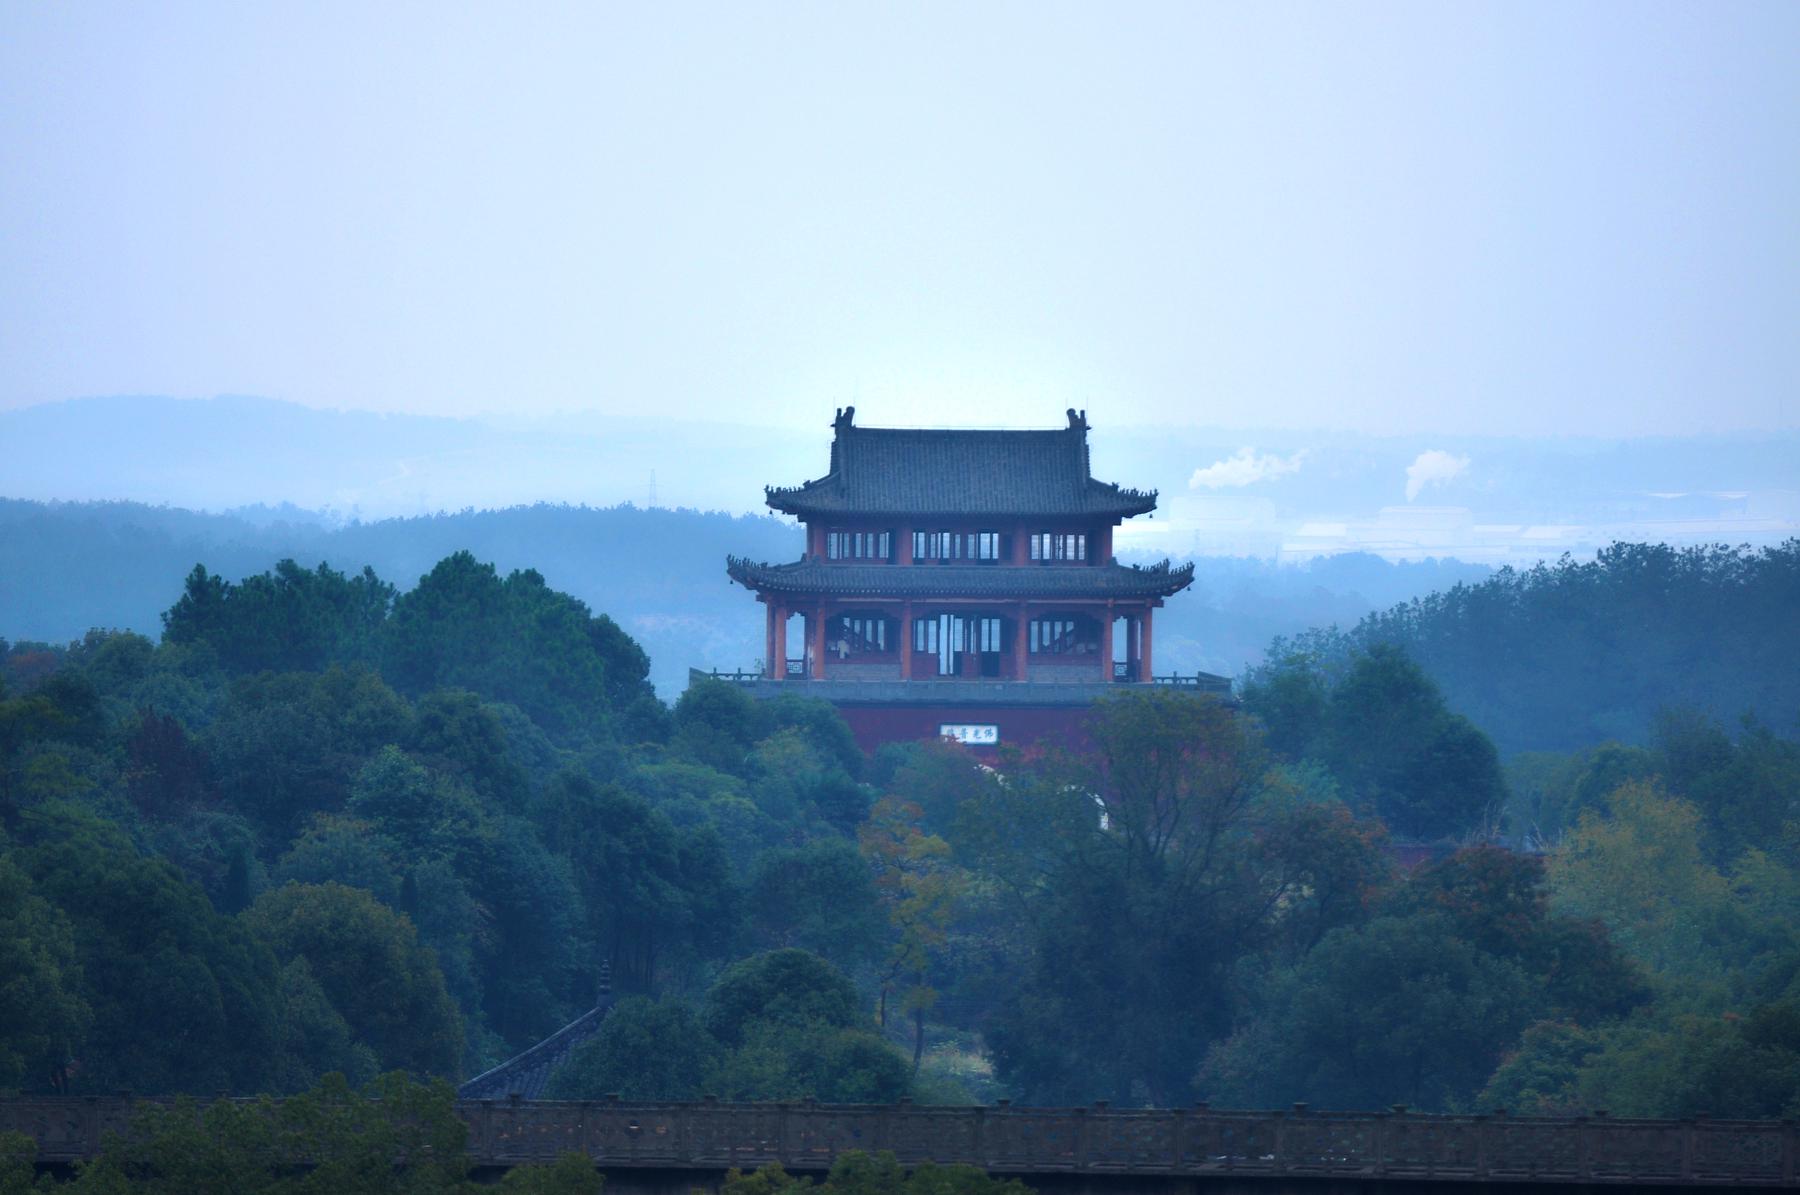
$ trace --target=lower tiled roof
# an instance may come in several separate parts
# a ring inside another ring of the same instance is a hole
[[[525,1099],[542,1099],[552,1073],[565,1062],[576,1048],[597,1034],[614,1001],[609,992],[603,994],[595,1007],[547,1038],[507,1061],[460,1085],[457,1094],[460,1099],[504,1099],[515,1095]]]
[[[732,579],[758,592],[878,598],[943,597],[1044,598],[1123,598],[1168,597],[1192,583],[1194,564],[1174,566],[1168,561],[1146,567],[1111,564],[1095,566],[1049,565],[946,565],[844,564],[808,558],[794,563],[774,565],[728,556],[728,573]]]

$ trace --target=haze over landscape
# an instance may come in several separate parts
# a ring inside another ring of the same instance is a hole
[[[860,1151],[922,1115],[920,1140],[963,1121],[930,1105],[1005,1106],[1062,1169],[1116,1126],[1123,1183],[1179,1108],[1169,1183],[1278,1172],[1382,1182],[1400,1104],[1433,1176],[1770,1183],[1800,1155],[1800,6],[1790,3],[0,5],[0,1190],[630,1194],[608,1131],[727,1195],[1033,1195],[974,1167],[937,1170]],[[736,1105],[781,1101],[809,1177],[712,1171],[719,1158],[793,1162]],[[1295,1108],[1267,1148],[1235,1109]],[[201,1109],[111,1094],[277,1096]]]

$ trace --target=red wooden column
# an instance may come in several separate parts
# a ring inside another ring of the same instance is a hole
[[[1027,605],[1021,601],[1017,606],[1015,634],[1013,645],[1014,664],[1013,671],[1013,679],[1020,681],[1028,680],[1029,670],[1028,650],[1029,612]]]
[[[775,617],[774,604],[764,599],[765,611],[765,636],[764,677],[775,678],[778,674],[775,669],[774,649],[775,631]]]
[[[1101,616],[1102,625],[1100,637],[1100,656],[1101,680],[1109,684],[1113,678],[1113,659],[1114,611],[1112,601],[1108,600]]]
[[[1141,641],[1139,651],[1141,673],[1140,680],[1147,682],[1153,680],[1151,651],[1152,641],[1152,622],[1153,606],[1147,604],[1141,616]]]
[[[824,603],[820,601],[809,618],[808,634],[809,652],[811,659],[811,679],[824,679],[825,627]]]
[[[913,629],[913,616],[912,603],[906,600],[902,605],[902,611],[898,649],[900,654],[900,679],[907,682],[912,679]]]
[[[786,661],[787,645],[786,639],[787,631],[788,612],[784,605],[771,602],[771,609],[774,617],[773,636],[773,676],[777,679],[787,679]]]
[[[1140,662],[1140,638],[1139,633],[1141,624],[1137,615],[1127,615],[1125,619],[1126,625],[1126,658],[1128,675],[1135,679],[1141,679],[1137,674]]]

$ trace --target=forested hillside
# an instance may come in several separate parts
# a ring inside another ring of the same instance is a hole
[[[1672,712],[1644,748],[1611,746],[1515,761],[1510,780],[1491,739],[1398,647],[1347,648],[1327,670],[1289,666],[1258,678],[1242,712],[1169,690],[1099,704],[1090,754],[1009,753],[991,770],[952,745],[891,746],[865,759],[828,705],[795,699],[759,705],[723,683],[694,686],[670,709],[649,690],[647,655],[617,624],[525,570],[505,573],[463,552],[436,562],[415,586],[288,563],[235,584],[196,568],[167,611],[162,637],[97,632],[66,648],[10,645],[0,660],[0,1090],[301,1091],[330,1073],[468,1076],[534,1042],[592,1004],[602,963],[625,998],[552,1083],[564,1095],[1023,1102],[1342,1106],[1794,1115],[1800,1099],[1800,748],[1789,735]],[[1529,817],[1540,854],[1495,845],[1502,830]]]
[[[1297,672],[1315,672],[1327,683],[1355,653],[1384,643],[1402,649],[1440,685],[1451,706],[1481,726],[1504,751],[1572,750],[1614,740],[1645,745],[1664,709],[1692,708],[1732,722],[1746,714],[1788,732],[1800,725],[1800,539],[1770,549],[1678,548],[1656,544],[1614,544],[1589,562],[1566,558],[1525,570],[1503,569],[1485,580],[1461,583],[1366,616],[1350,630],[1317,629],[1275,642],[1251,682],[1267,684]]]

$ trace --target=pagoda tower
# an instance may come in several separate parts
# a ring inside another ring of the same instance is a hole
[[[862,747],[946,735],[980,748],[1080,735],[1079,724],[1094,699],[1124,687],[1176,682],[1152,674],[1153,612],[1192,581],[1193,565],[1124,566],[1113,558],[1113,530],[1126,519],[1155,509],[1157,494],[1094,480],[1090,472],[1086,413],[1069,410],[1066,428],[1023,431],[887,429],[855,426],[853,407],[837,411],[827,473],[798,487],[766,489],[767,504],[805,525],[805,553],[795,563],[767,564],[729,556],[728,576],[753,591],[766,610],[765,662],[759,676],[733,675],[760,696],[795,693],[828,699],[844,714]],[[1178,680],[1189,687],[1229,693],[1228,680],[1203,674]]]

